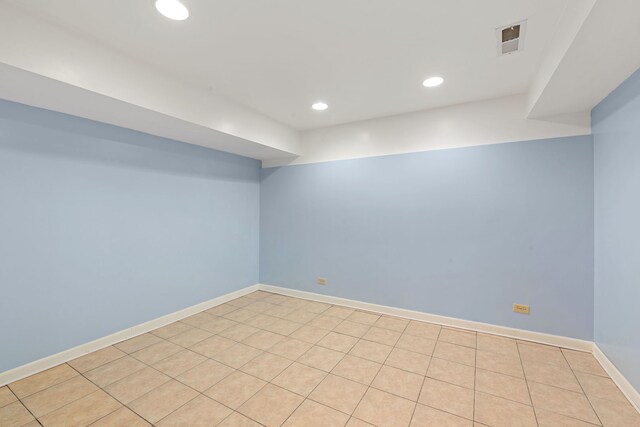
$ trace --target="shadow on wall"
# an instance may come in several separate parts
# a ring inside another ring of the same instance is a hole
[[[107,165],[111,167],[131,168],[196,177],[203,179],[242,181],[253,181],[259,178],[259,161],[151,135],[86,119],[6,101],[0,99],[0,118],[3,150],[27,152],[32,156],[55,157],[71,160]],[[52,136],[44,144],[38,135],[42,135],[42,127]],[[107,141],[108,148],[101,147]]]

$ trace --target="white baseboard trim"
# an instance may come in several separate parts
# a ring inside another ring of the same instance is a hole
[[[640,394],[608,358],[595,342],[593,352],[594,356],[602,366],[603,368],[628,399],[638,412],[640,412]]]
[[[501,326],[415,311],[336,297],[264,284],[259,284],[260,290],[301,298],[364,310],[415,320],[439,324],[452,327],[497,335],[545,344],[583,351],[593,352],[593,342],[584,340],[537,332]]]
[[[2,386],[40,372],[55,366],[130,338],[140,335],[203,311],[258,290],[260,286],[256,284],[186,308],[134,326],[118,332],[29,363],[4,372],[0,373],[0,386]]]

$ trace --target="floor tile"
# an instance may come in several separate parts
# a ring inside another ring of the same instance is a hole
[[[437,340],[469,347],[474,348],[476,347],[476,333],[474,332],[467,331],[448,328],[444,328],[443,327]]]
[[[288,300],[290,298],[288,297],[283,295],[272,293],[272,294],[265,298],[264,299],[265,302],[268,302],[274,304],[280,304]]]
[[[611,427],[617,426],[624,427],[640,427],[640,415],[630,403],[626,402],[613,401],[599,398],[589,398],[599,418],[605,427]]]
[[[243,322],[257,315],[257,313],[253,311],[241,308],[223,315],[221,316],[225,318],[237,322]]]
[[[237,411],[248,417],[268,427],[276,427],[281,425],[296,409],[302,402],[304,398],[274,385],[268,384],[240,407]]]
[[[290,337],[306,342],[313,344],[315,344],[327,335],[329,331],[325,329],[307,325],[300,328],[291,334]]]
[[[394,346],[398,340],[401,334],[400,332],[390,330],[372,326],[365,334],[362,338],[366,340],[374,342],[391,346]]]
[[[34,418],[28,410],[18,401],[0,407],[0,425],[4,427],[20,427],[34,420]]]
[[[366,385],[370,385],[382,366],[380,363],[375,362],[349,355],[346,355],[334,368],[331,373]]]
[[[241,414],[234,412],[216,427],[262,427],[262,425]]]
[[[261,329],[265,329],[263,328],[279,319],[276,317],[270,316],[263,314],[259,314],[256,316],[251,318],[243,323],[244,324]]]
[[[287,368],[293,362],[288,359],[271,353],[263,353],[245,364],[239,370],[268,382],[273,379]]]
[[[225,405],[231,408],[236,409],[243,404],[267,384],[266,382],[237,370],[204,392],[204,394]]]
[[[234,311],[238,309],[238,307],[231,305],[225,303],[211,308],[212,309],[205,310],[205,313],[206,312],[213,315],[222,316],[232,311]]]
[[[476,358],[476,352],[474,348],[463,346],[442,341],[438,341],[433,353],[433,357],[447,360],[471,366],[475,366]]]
[[[153,367],[163,373],[174,378],[205,361],[207,358],[199,354],[189,350],[183,350],[154,364]]]
[[[366,312],[360,311],[355,311],[349,315],[346,319],[350,321],[367,325],[373,325],[381,316],[377,314],[373,313]]]
[[[347,335],[353,336],[359,338],[363,336],[367,332],[370,327],[370,325],[354,322],[348,320],[344,320],[333,329],[334,332],[341,333]]]
[[[129,356],[125,356],[90,371],[84,373],[84,376],[95,384],[102,388],[103,388],[123,378],[145,368],[145,364]]]
[[[333,330],[344,320],[340,319],[342,318],[323,315],[320,315],[307,323],[307,325],[321,328],[329,330]]]
[[[213,356],[214,359],[224,364],[237,369],[259,355],[263,353],[261,350],[239,343]]]
[[[140,350],[151,345],[156,344],[163,341],[162,339],[155,335],[147,333],[126,340],[116,344],[114,346],[119,349],[125,352],[130,354]]]
[[[320,340],[317,345],[327,348],[345,353],[349,352],[354,345],[358,342],[358,338],[353,337],[348,335],[341,334],[333,332],[330,332]]]
[[[477,349],[489,352],[513,356],[519,358],[519,354],[516,340],[509,338],[486,334],[478,333],[477,336]]]
[[[9,387],[16,396],[20,399],[38,392],[50,387],[68,380],[80,374],[67,364],[62,364],[39,373],[9,384]]]
[[[310,349],[297,360],[300,363],[315,368],[328,372],[332,370],[345,355],[343,353],[317,346],[315,346]]]
[[[402,333],[405,329],[409,323],[409,320],[405,319],[387,316],[381,316],[373,325],[373,326],[394,331]]]
[[[547,385],[531,382],[529,382],[529,390],[533,404],[536,409],[544,409],[584,421],[596,424],[600,422],[599,421],[590,404],[584,394],[571,391]]]
[[[323,315],[325,315],[339,318],[344,320],[345,319],[355,312],[355,310],[350,308],[343,307],[337,306],[332,306],[323,313]]]
[[[263,329],[282,335],[288,336],[304,325],[298,323],[283,319],[277,319],[277,320],[268,325],[264,326]]]
[[[415,407],[415,403],[403,398],[371,388],[369,388],[354,413],[355,417],[379,427],[404,427],[409,426],[413,412]]]
[[[556,347],[530,342],[518,341],[518,346],[521,359],[524,363],[530,362],[537,363],[553,364],[562,367],[569,367],[562,353],[558,347]]]
[[[287,338],[285,336],[268,331],[264,330],[260,330],[243,340],[242,343],[261,350],[268,350],[276,344],[282,341]]]
[[[0,387],[0,407],[2,407],[14,402],[18,400],[16,396],[13,393],[7,386],[2,386],[4,387]]]
[[[485,393],[526,404],[531,406],[531,402],[528,389],[527,384],[524,380],[514,377],[480,369],[476,369],[476,378],[475,389]]]
[[[176,377],[177,380],[201,392],[209,388],[234,372],[234,369],[214,360],[207,360],[202,363],[183,373]]]
[[[594,427],[594,424],[588,423],[572,418],[568,417],[552,412],[535,408],[535,412],[539,427]]]
[[[126,356],[126,353],[112,346],[110,346],[69,361],[68,364],[79,372],[83,373],[125,356]]]
[[[580,372],[607,377],[609,377],[600,364],[591,353],[577,351],[565,349],[560,349],[574,372]]]
[[[407,350],[431,356],[434,350],[436,344],[435,340],[415,335],[410,335],[405,332],[400,338],[396,344],[396,347]]]
[[[381,344],[362,339],[358,341],[350,351],[349,354],[366,359],[379,363],[383,363],[393,348],[389,345]]]
[[[290,338],[286,338],[286,339],[280,342],[269,349],[268,352],[284,357],[291,360],[296,360],[310,349],[314,345],[302,341]]]
[[[385,361],[385,365],[391,366],[408,371],[422,375],[426,375],[427,369],[431,358],[426,355],[398,348],[394,348]]]
[[[477,350],[476,355],[476,367],[494,372],[495,372],[522,378],[524,378],[524,373],[519,355],[510,355],[490,352],[482,350]]]
[[[23,399],[22,402],[37,419],[47,414],[87,395],[99,389],[84,377],[75,377],[71,379],[46,389]]]
[[[125,406],[120,408],[90,425],[93,427],[147,427],[151,425],[148,422]]]
[[[426,378],[423,385],[418,401],[420,403],[473,421],[474,401],[474,391],[466,388],[437,380]]]
[[[240,342],[254,334],[260,331],[259,329],[245,324],[239,324],[223,331],[218,334],[219,336],[233,340],[237,342]]]
[[[158,422],[156,426],[163,427],[204,427],[215,426],[232,413],[233,411],[227,407],[205,396],[201,395],[188,402]]]
[[[475,421],[494,427],[536,427],[537,423],[533,409],[531,406],[504,399],[494,396],[479,392],[475,393]]]
[[[303,306],[305,310],[318,314],[323,314],[332,306],[329,304],[323,303],[315,301],[305,301],[307,302]]]
[[[167,341],[163,341],[152,345],[131,354],[131,356],[149,365],[153,364],[183,350],[183,348],[177,345]]]
[[[420,375],[389,366],[383,366],[370,386],[413,401],[417,401],[422,385],[424,377]]]
[[[442,427],[473,427],[473,422],[471,421],[443,411],[419,404],[418,404],[415,410],[410,427],[423,427],[427,426]]]
[[[349,418],[349,416],[336,410],[310,400],[307,400],[302,403],[283,425],[283,427],[340,427],[345,425]]]
[[[263,313],[271,308],[273,308],[273,304],[268,303],[263,301],[264,300],[260,300],[253,303],[244,307],[247,309],[253,311],[257,313]]]
[[[228,319],[207,314],[208,313],[200,313],[201,315],[206,316],[201,319],[201,321],[191,323],[192,325],[210,332],[216,334],[221,332],[237,324],[238,323]],[[183,320],[183,322],[188,323],[188,319]],[[191,316],[192,318],[195,316]]]
[[[609,378],[580,372],[576,372],[575,374],[584,392],[589,398],[593,397],[622,402],[627,402],[627,399],[613,381]]]
[[[198,328],[193,327],[189,327],[189,329],[178,334],[168,339],[169,341],[186,348],[191,348],[198,343],[212,336],[212,333]]]
[[[441,326],[429,323],[422,322],[411,320],[407,326],[404,331],[404,334],[435,340],[437,340],[438,337],[442,328]]]
[[[152,334],[164,339],[167,339],[186,331],[187,331],[193,328],[188,325],[181,322],[174,322],[160,328],[151,331],[151,335]]]
[[[285,318],[286,320],[290,320],[298,323],[305,324],[309,322],[318,316],[319,314],[308,311],[304,309],[298,309],[289,314]]]
[[[222,337],[218,335],[213,335],[189,347],[189,349],[193,351],[209,358],[212,358],[237,344],[237,342],[227,338]]]
[[[272,383],[283,388],[306,397],[327,375],[326,372],[294,362],[275,378],[272,381]]]
[[[157,387],[170,380],[170,377],[163,374],[152,368],[144,368],[104,388],[108,393],[122,403],[127,404]]]
[[[76,426],[81,427],[86,426],[104,417],[122,407],[122,405],[102,390],[98,390],[86,396],[48,414],[41,418],[40,421],[45,427],[69,427]]]
[[[346,425],[346,427],[375,427],[373,425],[358,419],[352,416],[349,420]]]
[[[524,370],[527,381],[532,381],[566,389],[578,392],[581,392],[582,390],[573,372],[568,365],[550,364],[532,361],[528,360],[524,360],[523,363]]]
[[[153,424],[157,422],[194,398],[199,394],[196,391],[175,380],[171,380],[167,382],[135,400],[128,405],[131,409]]]
[[[344,378],[329,374],[313,391],[309,396],[310,399],[347,414],[351,414],[355,409],[367,390],[367,386]]]
[[[474,388],[475,376],[475,369],[472,367],[441,359],[432,358],[427,373],[427,377],[447,382],[453,384],[472,389]]]

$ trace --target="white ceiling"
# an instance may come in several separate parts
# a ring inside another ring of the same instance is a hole
[[[4,0],[32,14],[77,31],[79,35],[102,43],[179,80],[246,106],[295,129],[308,129],[525,92],[530,88],[540,65],[565,30],[564,23],[576,9],[591,7],[592,3],[584,0],[299,0],[183,0],[190,10],[191,18],[182,22],[169,21],[155,11],[152,0]],[[525,50],[513,56],[497,57],[495,28],[528,18]],[[431,90],[422,88],[421,81],[433,73],[446,77],[444,86]],[[326,100],[331,109],[320,113],[308,108],[316,100]]]

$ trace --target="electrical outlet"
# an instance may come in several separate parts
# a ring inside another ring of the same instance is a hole
[[[528,314],[530,313],[530,309],[528,305],[517,304],[513,304],[513,312],[524,314]]]
[[[327,279],[324,277],[317,277],[317,284],[320,285],[326,285],[327,283]]]

